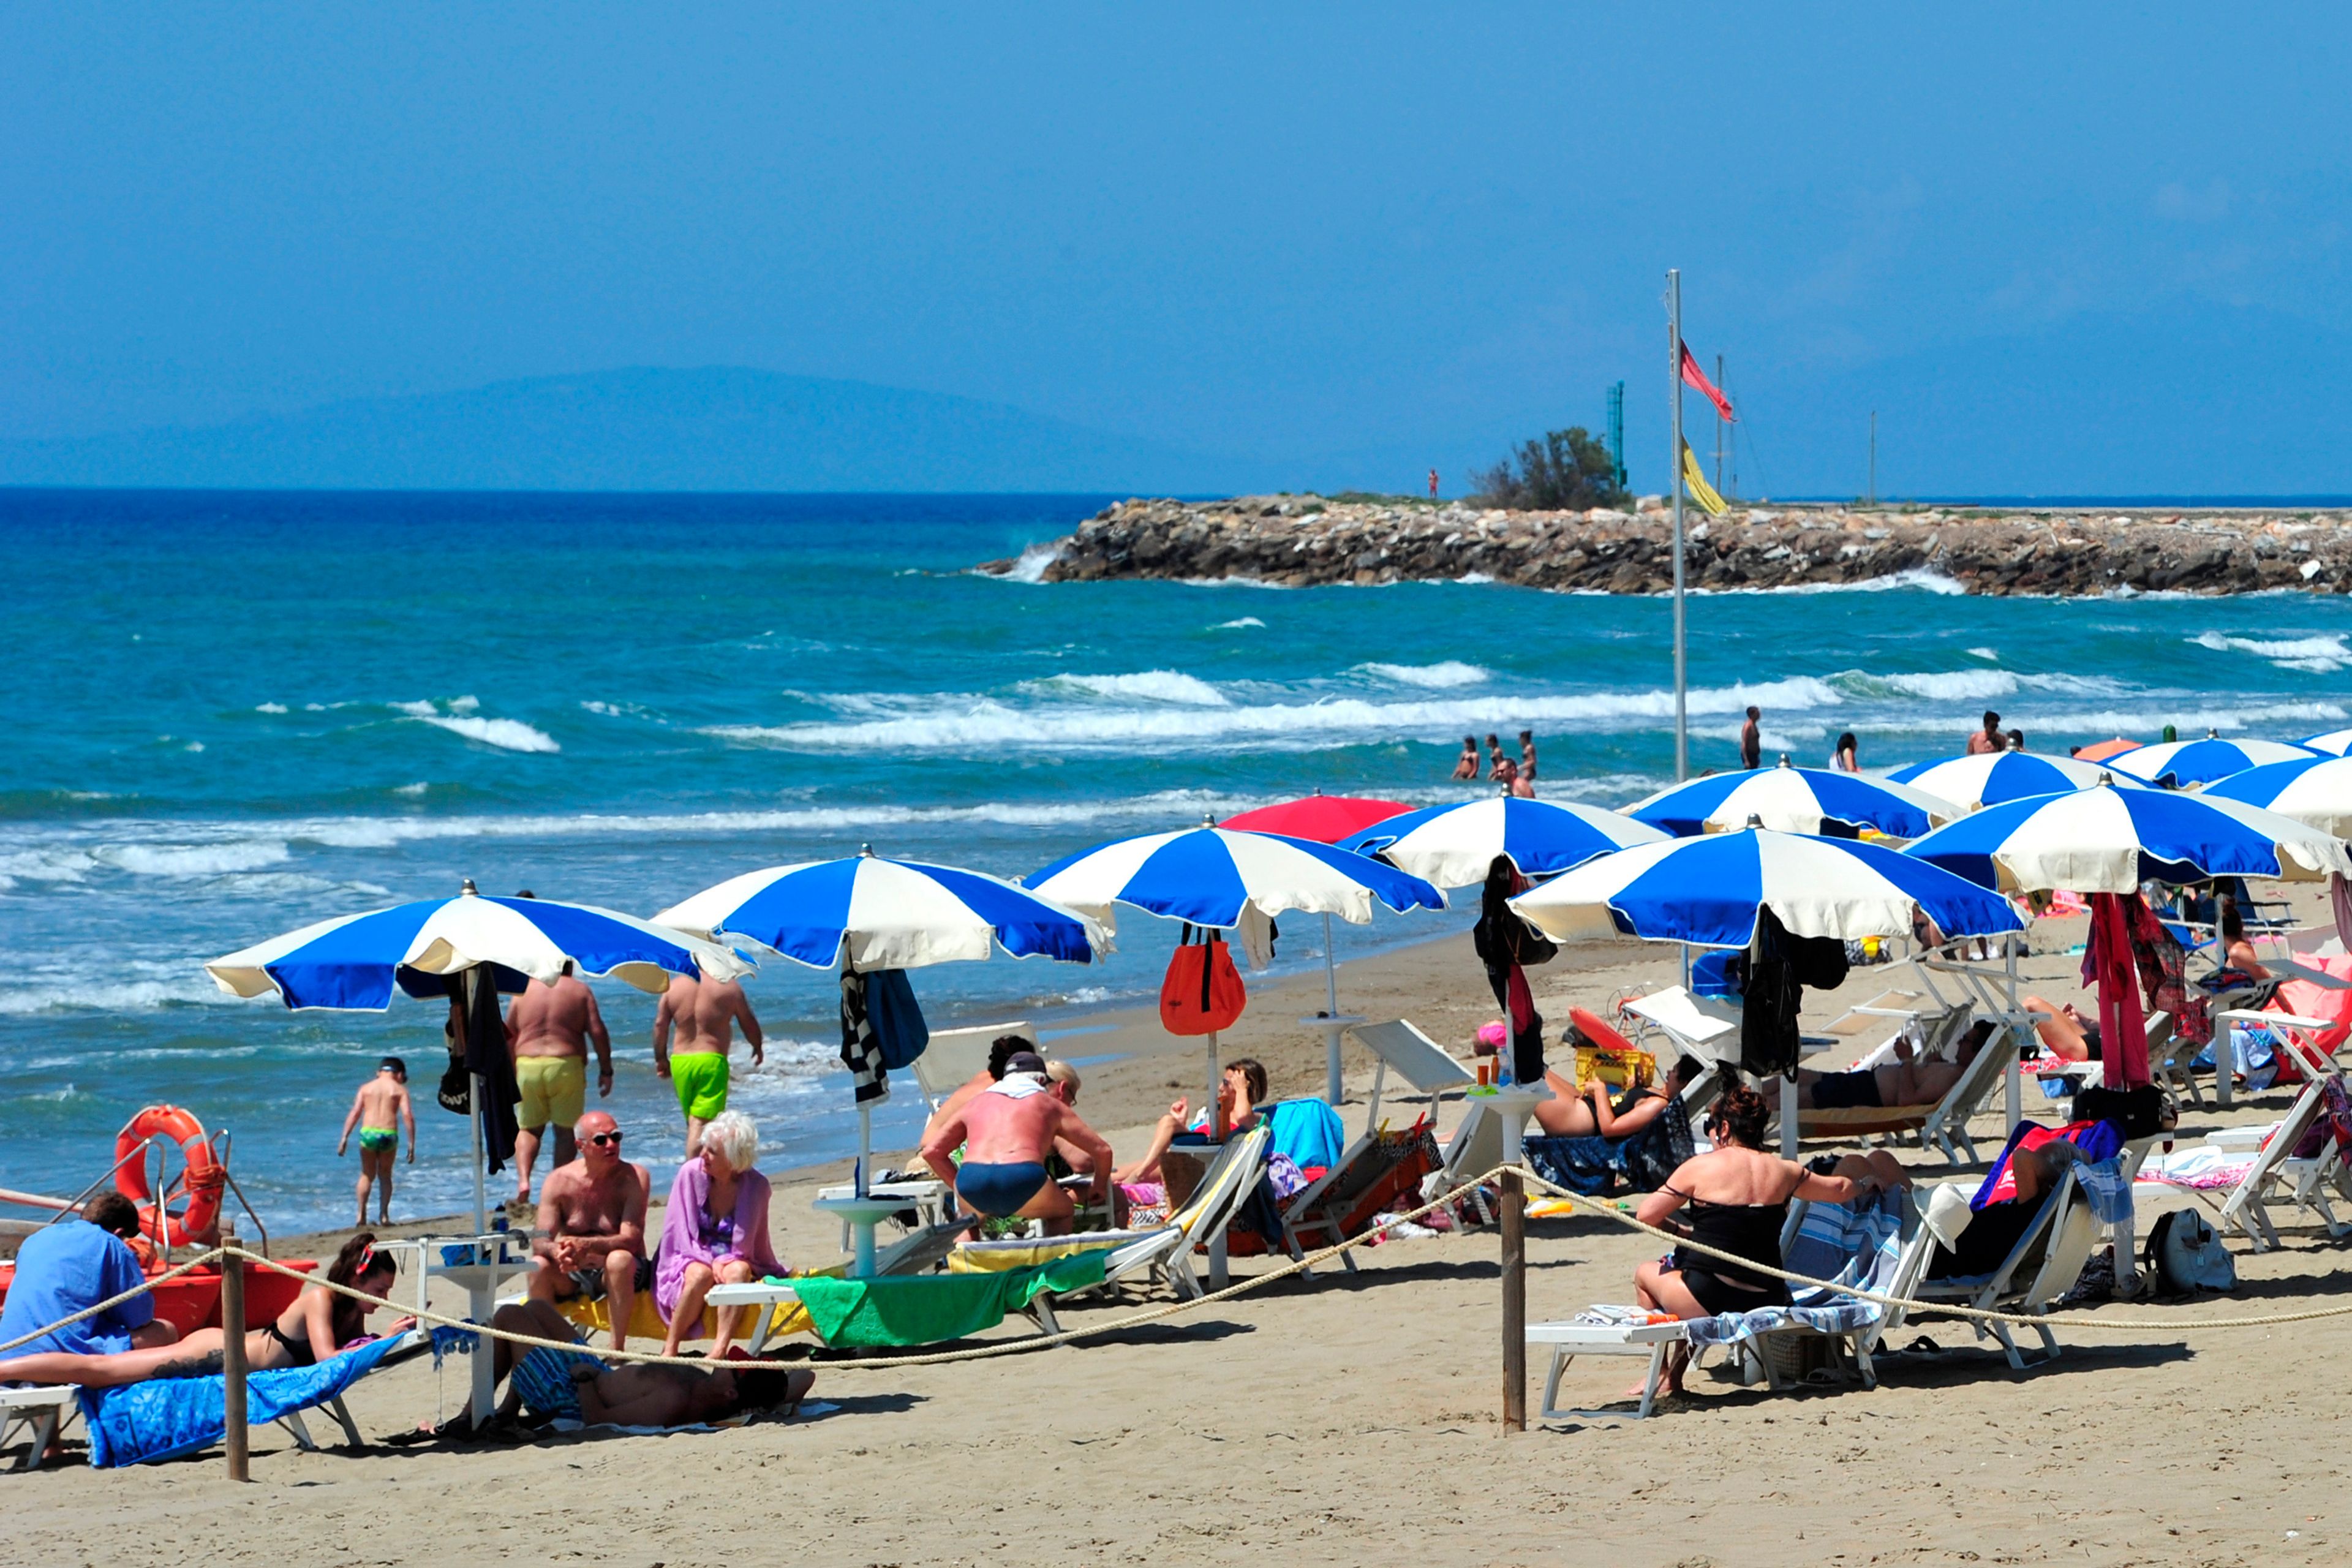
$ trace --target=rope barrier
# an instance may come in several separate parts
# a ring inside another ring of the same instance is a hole
[[[947,1364],[1034,1352],[1145,1325],[1244,1296],[1380,1240],[1394,1226],[1417,1220],[1514,1170],[1531,1186],[1568,1201],[1571,1206],[1691,1252],[1788,1282],[1887,1307],[1923,1310],[1979,1322],[2021,1326],[2062,1326],[2109,1332],[2147,1331],[2168,1333],[2278,1327],[2352,1315],[2352,1304],[2288,1313],[2180,1321],[2067,1312],[2007,1313],[1946,1301],[1923,1302],[1769,1266],[1647,1224],[1622,1209],[1559,1185],[1523,1167],[1500,1164],[1373,1228],[1210,1293],[1166,1303],[1103,1322],[1039,1336],[919,1355],[825,1362],[826,1370],[874,1371]],[[234,1256],[240,1261],[383,1310],[520,1346],[592,1354],[605,1362],[711,1368],[709,1358],[612,1349],[587,1351],[582,1343],[514,1332],[383,1298],[299,1270],[237,1246],[215,1247],[141,1285],[1,1345],[2,1353],[97,1315],[163,1283]]]

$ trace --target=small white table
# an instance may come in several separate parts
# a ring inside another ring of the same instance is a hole
[[[851,1231],[854,1238],[854,1260],[851,1272],[853,1278],[872,1278],[876,1272],[875,1231],[879,1223],[909,1205],[908,1197],[875,1192],[863,1199],[853,1195],[839,1197],[819,1197],[812,1205],[820,1212],[839,1217]]]
[[[953,1204],[947,1184],[932,1177],[869,1183],[867,1197],[898,1199],[890,1213],[911,1207],[927,1226],[944,1223]],[[857,1197],[852,1184],[820,1188],[817,1197],[821,1204]],[[841,1249],[845,1252],[852,1250],[852,1225],[845,1216],[842,1221]]]
[[[520,1258],[505,1257],[501,1247],[488,1260],[464,1263],[427,1262],[425,1272],[429,1278],[446,1279],[467,1293],[467,1317],[486,1329],[496,1308],[499,1288],[509,1279],[532,1273],[539,1266],[538,1259],[526,1254]],[[496,1410],[496,1382],[493,1343],[486,1335],[477,1335],[473,1357],[472,1380],[472,1414],[477,1428],[486,1426]],[[477,1249],[477,1258],[489,1247]]]

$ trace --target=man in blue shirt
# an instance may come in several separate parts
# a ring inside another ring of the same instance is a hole
[[[139,1233],[138,1210],[122,1195],[110,1192],[89,1202],[81,1219],[64,1219],[27,1237],[18,1250],[15,1278],[0,1312],[0,1345],[137,1287],[144,1277],[140,1262],[123,1238]],[[6,1359],[40,1352],[105,1353],[171,1344],[179,1337],[171,1323],[155,1320],[152,1293],[141,1293],[105,1310],[0,1353],[0,1380],[5,1380]]]

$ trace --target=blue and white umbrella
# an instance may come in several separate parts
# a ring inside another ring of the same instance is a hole
[[[2305,739],[2298,743],[2309,752],[2332,756],[2341,756],[2352,752],[2352,729],[2341,729]]]
[[[2092,787],[2109,775],[2106,769],[2071,758],[2037,755],[2018,749],[1922,762],[1894,771],[1889,779],[1937,796],[1969,812],[2012,800]],[[2121,787],[2147,787],[2132,778],[2113,779]]]
[[[2256,766],[2315,755],[2309,748],[2286,742],[2255,739],[2224,740],[2210,730],[2207,738],[2160,742],[2121,752],[2108,760],[2107,765],[2147,783],[2174,790],[2209,784]]]
[[[1932,826],[1962,814],[1958,806],[1921,789],[1853,773],[1793,766],[1784,755],[1777,767],[1710,775],[1675,785],[1623,808],[1625,814],[1677,837],[1742,829],[1753,816],[1768,830],[1805,835],[1822,833],[1826,823],[1908,839],[1925,835]]]
[[[2011,890],[2129,893],[2150,879],[2179,883],[2235,874],[2305,881],[2352,869],[2344,845],[2327,833],[2280,814],[2210,795],[2104,786],[1990,806],[1907,846],[1906,856],[1938,865],[1980,886]]]
[[[1549,934],[1564,941],[1618,935],[1721,948],[1745,947],[1753,941],[1759,909],[1768,908],[1793,935],[1847,940],[1912,933],[1915,910],[1924,912],[1948,936],[1977,936],[2020,930],[2022,922],[2006,900],[1946,871],[1872,842],[1752,829],[1636,847],[1589,863],[1516,897],[1512,907]]]
[[[1206,826],[1198,828],[1115,840],[1055,862],[1024,879],[1030,890],[1113,924],[1113,905],[1124,903],[1161,916],[1220,929],[1253,925],[1292,910],[1339,916],[1353,924],[1369,924],[1376,900],[1394,910],[1445,908],[1445,896],[1427,881],[1362,855],[1307,839]],[[1331,1004],[1326,1095],[1336,1104],[1339,1095],[1336,967],[1328,926],[1324,950]],[[1217,1090],[1216,1037],[1207,1036],[1209,1094],[1213,1102]]]
[[[1667,833],[1618,812],[1575,804],[1518,797],[1504,796],[1421,808],[1394,816],[1339,841],[1339,847],[1365,855],[1378,855],[1401,869],[1444,889],[1482,883],[1496,855],[1507,855],[1520,872],[1532,878],[1556,874],[1614,850],[1667,838]]]
[[[845,955],[856,970],[904,969],[946,962],[986,960],[998,944],[1015,957],[1040,956],[1084,963],[1109,947],[1101,923],[998,877],[957,868],[878,858],[868,852],[855,858],[772,868],[743,874],[704,890],[656,915],[656,924],[719,939],[744,937],[810,967],[831,968]]]
[[[449,978],[478,965],[552,983],[569,963],[581,973],[620,979],[646,992],[659,994],[674,973],[731,980],[751,972],[752,964],[723,947],[606,909],[547,900],[480,896],[468,885],[457,898],[423,900],[321,921],[215,959],[203,966],[223,990],[246,998],[276,993],[290,1009],[385,1010],[396,986],[415,995],[446,995]]]
[[[2208,785],[2199,797],[2209,802],[2231,800],[2280,814],[2341,838],[2352,837],[2352,757],[2329,755],[2263,764]]]

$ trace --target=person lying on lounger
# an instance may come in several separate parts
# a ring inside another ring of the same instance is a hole
[[[2057,1005],[2033,994],[2022,998],[2021,1010],[2034,1016],[2034,1027],[2043,1047],[2057,1058],[2079,1063],[2095,1058],[2099,1053],[2099,1026],[2095,1019],[2084,1018],[2072,1004]]]
[[[89,1387],[112,1387],[152,1379],[216,1375],[223,1372],[223,1330],[197,1329],[174,1344],[100,1354],[47,1352],[13,1358],[0,1364],[7,1378],[39,1384],[68,1384]],[[305,1285],[292,1304],[275,1321],[246,1334],[246,1363],[253,1372],[308,1366],[331,1356],[362,1334],[366,1316],[374,1309],[313,1282]],[[373,1234],[362,1232],[346,1242],[328,1269],[327,1280],[382,1297],[397,1280],[396,1264],[388,1255],[375,1250]],[[388,1331],[397,1335],[415,1324],[414,1318],[401,1318]]]
[[[1612,1102],[1606,1083],[1597,1079],[1581,1090],[1556,1070],[1547,1069],[1546,1082],[1555,1098],[1537,1104],[1533,1115],[1545,1134],[1555,1136],[1598,1136],[1615,1141],[1630,1138],[1645,1130],[1664,1113],[1667,1104],[1706,1070],[1702,1063],[1685,1056],[1677,1060],[1664,1081],[1633,1090],[1621,1102]]]
[[[1999,1024],[1988,1019],[1973,1025],[1958,1046],[1955,1061],[1916,1060],[1907,1037],[1895,1042],[1895,1061],[1874,1068],[1830,1074],[1801,1068],[1798,1076],[1802,1105],[1814,1110],[1927,1106],[1939,1103],[1992,1037]]]
[[[1792,1197],[1833,1204],[1852,1202],[1899,1179],[1899,1169],[1892,1174],[1874,1157],[1853,1156],[1827,1176],[1764,1151],[1763,1144],[1771,1110],[1762,1095],[1743,1086],[1726,1092],[1710,1112],[1705,1127],[1717,1146],[1680,1165],[1665,1185],[1642,1201],[1635,1216],[1646,1225],[1679,1230],[1694,1242],[1775,1270],[1781,1266],[1780,1236]],[[1790,1303],[1787,1282],[1732,1261],[1678,1247],[1667,1257],[1644,1262],[1634,1272],[1636,1297],[1642,1307],[1685,1320]],[[1660,1391],[1679,1394],[1688,1350],[1678,1346],[1669,1356]],[[1686,1206],[1691,1214],[1686,1224],[1674,1217]]]
[[[509,1384],[499,1415],[509,1421],[524,1410],[540,1420],[572,1419],[586,1424],[668,1427],[710,1422],[751,1410],[794,1410],[814,1385],[814,1372],[758,1362],[727,1362],[706,1368],[638,1363],[609,1367],[585,1349],[564,1351],[495,1340],[494,1376]],[[577,1342],[577,1329],[550,1303],[532,1300],[499,1308],[491,1321],[494,1329],[537,1338]]]
[[[2066,1171],[2080,1157],[2080,1150],[2064,1139],[2053,1139],[2032,1149],[2019,1148],[2011,1154],[2009,1168],[2014,1178],[2015,1195],[2009,1200],[1988,1204],[1975,1214],[1951,1249],[1937,1244],[1925,1271],[1928,1279],[1968,1279],[1992,1273],[2003,1262],[2035,1219],[2042,1199],[2063,1177]]]

